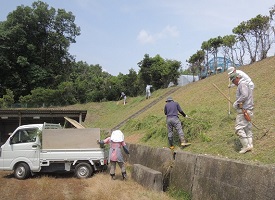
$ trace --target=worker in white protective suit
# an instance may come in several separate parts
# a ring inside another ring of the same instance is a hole
[[[146,99],[149,99],[151,97],[151,93],[150,88],[153,86],[151,85],[147,85],[146,88]]]
[[[227,71],[228,73],[229,78],[231,74],[235,73],[240,75],[248,84],[251,90],[253,91],[255,86],[254,85],[253,81],[251,79],[246,73],[240,70],[238,70],[234,67],[229,67]],[[229,84],[228,86],[229,88],[235,86],[235,84]]]

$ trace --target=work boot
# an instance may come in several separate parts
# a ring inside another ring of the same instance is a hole
[[[112,180],[115,180],[115,174],[110,174]]]
[[[183,147],[191,145],[191,143],[185,142],[187,141],[183,139],[182,141],[181,139],[181,146]]]
[[[248,151],[249,151],[248,143],[248,139],[246,138],[240,138],[240,141],[243,147],[242,146],[241,151],[238,152],[242,154],[243,154],[247,152]]]
[[[174,150],[175,147],[173,146],[168,147],[172,150]]]
[[[251,138],[247,138],[248,142],[248,148],[247,146],[248,151],[251,151],[253,148],[253,139]]]
[[[126,172],[122,172],[122,176],[123,180],[126,180],[127,176]]]
[[[168,141],[171,148],[173,145],[173,137],[168,137]]]

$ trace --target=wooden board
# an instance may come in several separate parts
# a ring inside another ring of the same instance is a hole
[[[72,119],[67,117],[64,117],[66,121],[67,121],[75,127],[79,129],[85,128],[83,125]]]

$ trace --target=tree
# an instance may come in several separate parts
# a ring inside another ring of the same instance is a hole
[[[192,55],[187,62],[190,64],[190,68],[189,68],[193,75],[193,81],[195,81],[194,75],[198,73],[199,73],[199,77],[201,78],[202,76],[202,72],[203,68],[202,64],[204,60],[205,56],[205,52],[202,50],[198,50],[195,55],[194,53],[193,55]]]
[[[150,58],[148,54],[145,54],[144,59],[138,63],[138,64],[140,68],[139,73],[139,77],[143,86],[144,89],[147,84],[149,84],[153,85],[154,89],[166,88],[169,84],[171,82],[177,83],[177,78],[178,78],[180,74],[179,70],[181,66],[181,62],[173,60],[165,60],[159,55],[154,56],[156,57]]]
[[[152,65],[152,60],[149,56],[149,54],[145,54],[143,60],[138,63],[139,69],[140,67],[139,74],[140,78],[143,82],[144,86],[147,84],[151,83],[152,82],[152,78],[151,69],[150,69]]]
[[[126,91],[127,91],[129,96],[137,96],[139,94],[140,90],[140,88],[138,84],[138,77],[137,72],[133,69],[132,68],[128,71],[130,72],[124,77],[124,83],[123,83],[126,87]],[[142,88],[143,90],[145,89],[143,88]]]
[[[9,89],[6,89],[6,94],[3,95],[3,98],[0,98],[0,107],[4,108],[8,108],[12,107],[12,106],[14,103],[14,96],[13,92]]]
[[[224,57],[230,60],[233,64],[235,67],[234,54],[234,45],[235,45],[237,41],[236,40],[236,36],[234,35],[227,35],[223,37],[222,36],[222,41],[223,39],[222,45],[224,53]]]
[[[205,62],[207,73],[209,70],[209,55],[211,48],[210,44],[211,45],[209,41],[204,41],[201,46],[201,48],[204,52],[205,50],[205,61],[203,62]]]
[[[260,60],[266,58],[268,51],[270,48],[273,41],[273,40],[270,39],[271,34],[270,19],[268,16],[257,15],[256,17],[244,22],[241,22],[238,26],[233,29],[233,33],[234,33],[238,36],[238,40],[246,45],[244,46],[248,51],[248,52],[250,59],[250,63],[257,61],[257,56],[258,56]]]
[[[67,81],[70,73],[73,61],[73,57],[67,52],[71,43],[75,43],[76,36],[80,35],[80,28],[74,23],[75,17],[71,12],[67,12],[63,9],[58,9],[57,11],[53,8],[49,8],[49,5],[41,1],[32,3],[32,7],[20,5],[12,12],[7,15],[7,20],[0,23],[0,40],[1,44],[0,59],[0,68],[1,72],[0,79],[0,84],[14,91],[15,99],[19,99],[19,96],[30,94],[30,91],[38,87],[54,88],[64,81]]]
[[[216,74],[217,72],[217,62],[218,48],[222,45],[223,41],[221,36],[219,36],[215,38],[210,38],[208,42],[209,42],[210,46],[210,51],[214,57],[214,64]]]

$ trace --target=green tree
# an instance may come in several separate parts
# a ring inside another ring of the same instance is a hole
[[[272,39],[271,41],[271,33],[270,18],[267,16],[257,15],[256,17],[251,19],[247,21],[241,22],[237,27],[233,28],[233,33],[237,35],[240,42],[244,43],[250,57],[250,63],[257,61],[257,56],[258,56],[260,60],[266,58],[268,52],[270,48],[273,41]]]
[[[205,61],[206,70],[208,73],[209,69],[209,56],[211,48],[210,43],[209,41],[204,41],[201,46],[201,48],[205,53],[205,59],[204,63]]]
[[[219,46],[220,48],[223,43],[222,37],[220,36],[219,36],[215,38],[210,38],[208,42],[209,42],[210,46],[210,51],[212,54],[214,58],[214,65],[215,71],[217,74],[217,62],[218,52]]]
[[[6,89],[6,94],[3,95],[3,98],[0,98],[0,107],[4,108],[8,108],[12,107],[12,106],[14,103],[14,95],[12,90],[8,89]]]
[[[67,12],[63,9],[56,10],[40,0],[32,4],[32,7],[20,5],[14,11],[9,13],[6,21],[0,22],[0,40],[1,44],[0,59],[0,84],[14,91],[15,99],[28,94],[34,89],[38,87],[54,88],[62,82],[67,80],[69,76],[74,59],[68,52],[70,44],[75,42],[75,38],[80,34],[80,28],[74,23],[75,17],[71,12]]]
[[[126,88],[126,92],[127,91],[129,96],[136,96],[138,95],[140,90],[138,89],[140,89],[138,83],[138,77],[137,72],[133,69],[132,68],[128,71],[130,72],[124,76],[124,81],[123,86],[124,84]]]
[[[140,67],[139,74],[140,78],[143,82],[143,85],[148,84],[152,82],[152,77],[151,70],[152,62],[153,62],[151,58],[150,59],[149,54],[145,54],[143,60],[138,63],[139,69]]]
[[[171,82],[177,83],[177,78],[178,78],[180,74],[181,62],[174,60],[165,60],[159,55],[154,56],[156,57],[150,58],[148,54],[145,54],[144,59],[138,63],[139,68],[140,66],[139,75],[140,83],[144,89],[146,85],[149,84],[153,85],[154,89],[166,88],[169,84]]]
[[[204,60],[205,56],[205,52],[202,50],[198,50],[195,55],[194,53],[187,61],[188,62],[190,67],[189,68],[193,76],[193,80],[195,81],[194,75],[199,73],[199,77],[202,77],[202,71],[204,68],[202,64]]]
[[[267,54],[271,47],[272,42],[274,42],[273,38],[271,34],[270,19],[271,18],[267,16],[257,15],[256,17],[249,20],[249,25],[250,33],[254,36],[255,40],[255,41],[259,43],[257,46],[259,47],[257,52],[258,52],[258,56],[259,60],[262,60],[266,58],[267,56]]]
[[[235,45],[237,41],[236,40],[236,36],[234,35],[227,35],[223,37],[222,36],[223,43],[222,41],[222,46],[224,53],[224,57],[230,60],[233,64],[235,67],[234,52],[234,45]]]
[[[42,107],[55,106],[62,105],[59,101],[61,99],[57,90],[51,89],[47,89],[39,87],[31,91],[31,94],[19,97],[19,102],[20,102],[22,107]]]

